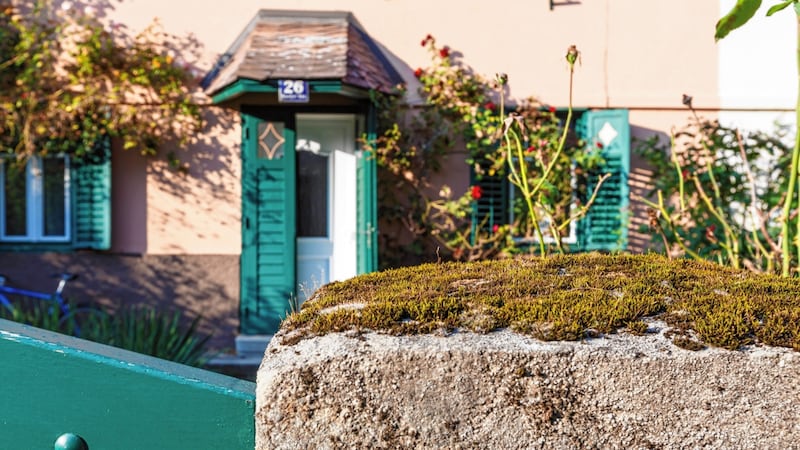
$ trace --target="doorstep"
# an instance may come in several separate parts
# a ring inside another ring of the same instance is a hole
[[[236,337],[235,348],[236,354],[222,354],[215,357],[207,362],[206,367],[211,370],[242,378],[254,380],[257,371],[263,358],[266,348],[273,335],[240,335]]]

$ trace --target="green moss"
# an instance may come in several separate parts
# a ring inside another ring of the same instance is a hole
[[[483,262],[430,264],[368,274],[322,287],[314,298],[284,322],[284,327],[295,331],[293,339],[335,331],[372,330],[389,333],[429,333],[461,329],[485,333],[506,327],[545,340],[575,340],[625,329],[634,334],[646,333],[645,317],[664,320],[672,329],[673,342],[685,348],[699,349],[706,345],[735,349],[748,344],[759,343],[800,349],[800,280],[752,273],[685,259],[670,260],[658,255],[608,255],[592,253],[544,258],[522,258]]]

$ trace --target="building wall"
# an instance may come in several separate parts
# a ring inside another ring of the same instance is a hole
[[[723,124],[749,130],[773,131],[775,122],[794,125],[794,111],[797,99],[798,82],[797,55],[797,26],[795,14],[789,8],[770,17],[766,17],[766,11],[775,2],[764,2],[759,11],[745,26],[732,32],[718,43],[719,93],[721,111],[718,116]],[[720,15],[724,14],[735,4],[735,0],[719,0]]]
[[[162,152],[174,151],[189,170],[185,172],[170,169],[164,157],[153,160],[147,165],[147,254],[210,255],[239,255],[241,248],[241,185],[240,181],[241,163],[240,154],[241,136],[238,113],[214,107],[206,112],[206,131],[197,136],[187,149],[164,148]]]
[[[345,0],[332,5],[326,0],[276,0],[266,4],[251,0],[231,0],[221,9],[216,1],[193,1],[188,15],[185,1],[129,0],[107,11],[107,19],[126,24],[132,30],[140,29],[156,16],[166,29],[195,48],[181,57],[194,66],[198,75],[208,70],[220,54],[225,52],[259,8],[351,11],[371,36],[389,53],[397,67],[415,93],[414,69],[430,62],[427,52],[419,43],[424,36],[432,33],[440,45],[449,45],[477,72],[491,77],[499,71],[509,74],[511,99],[535,96],[545,103],[563,107],[568,103],[568,71],[564,56],[568,46],[575,43],[582,52],[574,82],[574,104],[578,107],[631,108],[632,126],[662,132],[686,121],[680,95],[690,92],[697,107],[715,108],[719,105],[716,49],[713,39],[713,25],[720,11],[717,3],[686,0],[665,3],[630,0],[598,0],[549,8],[549,2],[511,1],[499,6],[491,2],[390,0],[378,3],[368,0]],[[209,108],[209,127],[185,153],[190,166],[189,175],[178,175],[166,169],[161,161],[149,164],[147,176],[146,236],[134,235],[126,246],[140,250],[142,238],[146,241],[146,254],[238,254],[240,248],[239,197],[239,129],[237,116]],[[467,168],[456,165],[452,184],[461,185],[468,179]],[[115,224],[117,234],[127,235],[130,230]],[[647,118],[647,123],[637,124],[638,111]],[[131,197],[141,191],[130,190]]]
[[[491,77],[499,71],[509,74],[511,98],[537,97],[544,103],[560,107],[568,104],[568,67],[564,59],[567,46],[575,44],[582,53],[573,84],[575,107],[629,108],[633,137],[644,138],[656,134],[664,138],[671,128],[686,124],[690,114],[681,103],[681,94],[690,94],[705,116],[744,123],[768,123],[777,111],[759,113],[718,111],[718,107],[792,108],[795,93],[791,53],[794,43],[790,13],[763,20],[734,33],[719,44],[713,43],[714,23],[735,0],[648,2],[637,0],[592,0],[560,5],[550,10],[548,1],[512,0],[505,2],[439,0],[342,0],[333,4],[327,0],[229,0],[223,4],[209,0],[126,0],[94,9],[111,26],[123,24],[136,33],[157,17],[167,31],[177,36],[186,50],[176,58],[202,77],[234,41],[259,8],[350,11],[387,53],[409,84],[412,102],[418,101],[413,70],[431,60],[419,41],[430,32],[440,45],[450,45],[477,72]],[[239,292],[240,214],[240,132],[238,113],[208,106],[206,128],[184,151],[167,144],[164,151],[174,150],[189,169],[185,174],[168,169],[163,159],[144,160],[137,155],[114,149],[112,251],[108,254],[0,254],[0,272],[24,264],[38,264],[54,272],[74,268],[88,275],[73,286],[78,295],[99,296],[109,302],[158,301],[215,313],[210,316],[229,338],[235,331]],[[633,200],[630,241],[633,249],[645,249],[651,237],[637,231],[644,224],[645,208]],[[631,176],[632,194],[645,195],[649,187],[649,170],[634,156]],[[469,180],[466,166],[452,159],[447,162],[455,187],[465,187]],[[37,286],[41,279],[18,271],[16,276]]]
[[[0,273],[8,278],[8,285],[46,292],[54,292],[58,282],[54,275],[66,272],[78,275],[77,279],[68,283],[63,296],[77,304],[100,304],[112,311],[128,305],[144,305],[153,306],[165,311],[178,310],[183,312],[186,319],[202,314],[201,332],[214,334],[210,345],[219,351],[232,348],[238,328],[238,255],[131,255],[89,252],[57,253],[0,252]]]

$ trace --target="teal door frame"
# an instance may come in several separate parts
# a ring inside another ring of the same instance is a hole
[[[375,109],[371,104],[367,107],[342,108],[271,106],[245,106],[241,107],[242,129],[242,249],[240,263],[240,330],[242,334],[274,334],[291,308],[292,300],[297,298],[296,197],[296,114],[301,113],[354,113],[366,119],[364,134],[369,141],[375,139]],[[357,273],[367,273],[377,269],[377,170],[375,158],[368,152],[360,152],[357,163]],[[272,146],[283,138],[283,158],[269,157]]]
[[[358,223],[357,246],[358,250],[357,261],[357,270],[359,274],[372,272],[378,270],[378,235],[377,212],[377,167],[376,160],[373,154],[363,151],[358,160],[357,171],[357,219]],[[368,142],[375,142],[377,135],[377,113],[374,105],[370,104],[366,117],[364,134]]]

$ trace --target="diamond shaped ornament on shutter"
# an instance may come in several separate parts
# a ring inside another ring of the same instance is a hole
[[[283,145],[285,141],[282,132],[278,131],[272,122],[259,123],[259,142],[258,140],[259,150],[258,154],[260,158],[270,159],[281,159],[283,156]]]
[[[598,137],[604,146],[608,146],[618,135],[618,132],[614,128],[609,122],[605,122],[604,124],[598,133]]]

